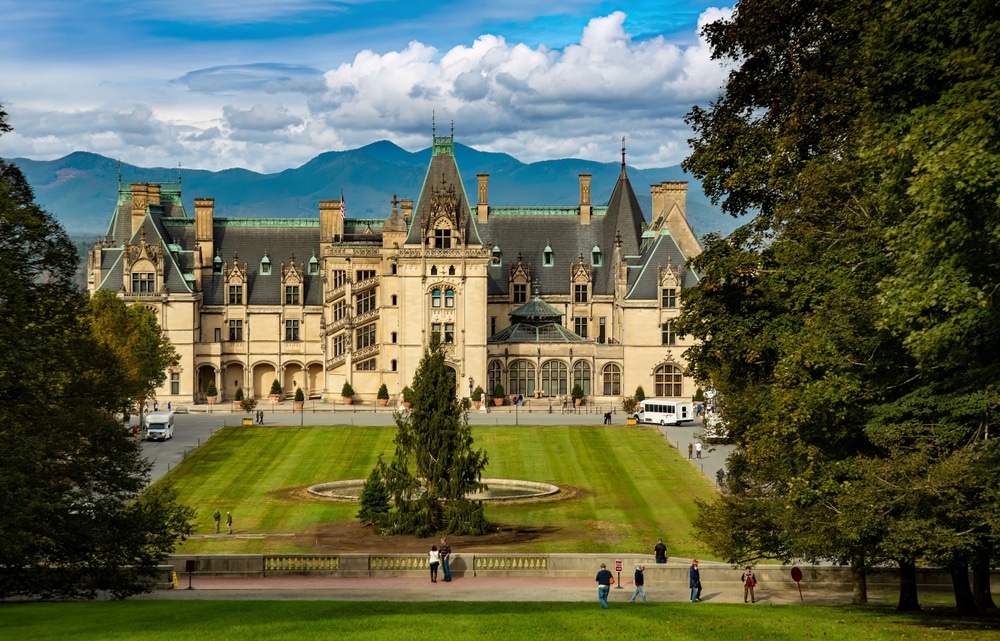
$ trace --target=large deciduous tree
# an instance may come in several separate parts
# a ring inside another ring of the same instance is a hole
[[[125,402],[119,387],[121,362],[107,346],[94,337],[89,300],[72,283],[78,260],[74,247],[58,224],[34,202],[33,192],[17,167],[0,159],[0,440],[3,452],[0,465],[0,597],[92,597],[103,591],[121,597],[148,589],[158,562],[173,550],[179,536],[190,531],[191,509],[177,505],[168,486],[145,493],[151,467],[115,416]],[[0,109],[0,132],[10,130]]]
[[[695,376],[718,387],[742,451],[731,460],[726,493],[702,514],[702,534],[731,559],[791,555],[850,558],[855,568],[890,558],[903,570],[899,607],[918,608],[913,571],[917,563],[939,563],[952,570],[960,611],[992,606],[987,582],[978,577],[968,590],[967,567],[986,577],[997,534],[997,451],[987,434],[997,410],[1000,334],[996,294],[1000,268],[1000,134],[998,21],[992,3],[862,2],[745,0],[726,18],[704,29],[716,58],[736,64],[718,101],[688,115],[696,133],[687,166],[728,213],[753,217],[728,239],[711,238],[695,265],[705,277],[686,297],[682,328],[703,341],[689,352]]]
[[[485,517],[481,502],[468,499],[467,495],[483,488],[481,478],[488,461],[487,453],[481,449],[475,450],[467,412],[456,399],[454,373],[446,366],[443,348],[435,334],[416,371],[412,386],[412,408],[394,416],[397,427],[394,457],[389,464],[379,464],[380,471],[395,506],[380,522],[387,532],[429,536],[438,532],[454,534],[485,534],[493,529]]]

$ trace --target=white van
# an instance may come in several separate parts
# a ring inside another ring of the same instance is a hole
[[[146,434],[147,440],[164,440],[172,438],[174,430],[174,414],[171,410],[167,412],[154,412],[147,414],[145,418]]]
[[[692,404],[688,401],[673,399],[661,399],[653,398],[643,400],[635,416],[638,423],[645,423],[663,425],[678,425],[693,420]]]

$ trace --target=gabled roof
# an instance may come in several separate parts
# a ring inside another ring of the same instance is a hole
[[[434,136],[431,161],[418,199],[405,243],[410,244],[422,244],[423,235],[431,223],[432,209],[435,194],[442,191],[453,190],[456,199],[453,215],[457,217],[459,229],[464,229],[464,236],[460,239],[463,245],[473,244],[482,245],[476,223],[475,216],[470,214],[472,206],[467,196],[455,158],[453,136]]]

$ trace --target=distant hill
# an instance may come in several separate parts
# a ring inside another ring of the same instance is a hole
[[[184,207],[192,216],[194,197],[214,197],[217,217],[316,217],[320,199],[339,199],[343,189],[349,217],[385,218],[390,214],[392,197],[417,199],[429,164],[430,149],[411,153],[386,140],[352,150],[323,153],[299,167],[272,174],[263,174],[241,169],[214,171],[143,167],[122,164],[120,169],[123,183],[176,181],[181,175]],[[600,163],[576,159],[562,159],[525,164],[506,154],[483,152],[456,143],[456,156],[468,197],[475,203],[478,173],[490,173],[489,200],[494,205],[573,205],[579,201],[578,173],[592,173],[592,203],[605,206],[620,172],[620,162]],[[10,160],[19,166],[35,191],[36,201],[59,220],[72,237],[104,235],[117,199],[118,170],[115,160],[88,152],[76,152],[56,160],[44,161],[16,158]],[[698,184],[691,183],[688,194],[688,217],[698,236],[713,231],[730,232],[738,223],[710,204]],[[629,176],[648,218],[651,208],[649,185],[666,180],[690,180],[678,166],[640,170],[629,167]]]

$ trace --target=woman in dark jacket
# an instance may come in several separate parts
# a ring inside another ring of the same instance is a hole
[[[696,602],[701,601],[700,596],[701,589],[700,574],[698,567],[698,563],[697,559],[694,559],[689,570],[689,587],[691,590],[691,601]]]

